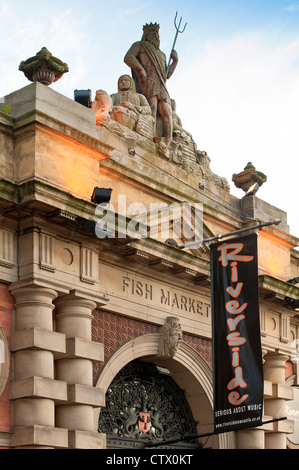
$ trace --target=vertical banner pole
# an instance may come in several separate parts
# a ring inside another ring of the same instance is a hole
[[[214,433],[234,431],[262,424],[263,404],[263,372],[259,317],[257,241],[257,233],[247,235],[210,245],[211,253],[212,316],[213,350],[214,424]]]

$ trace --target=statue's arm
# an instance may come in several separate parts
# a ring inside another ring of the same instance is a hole
[[[151,113],[151,109],[149,105],[148,101],[144,95],[140,94],[139,95],[140,101],[139,112],[142,114],[146,115],[150,115]]]
[[[124,62],[131,68],[137,72],[141,71],[143,68],[137,58],[138,55],[140,50],[140,42],[135,42],[130,48],[127,52],[124,58]]]
[[[140,62],[138,61],[137,57],[140,51],[141,46],[140,42],[135,42],[131,47],[126,54],[124,58],[124,62],[133,70],[136,72],[141,82],[145,80],[146,80],[147,76],[146,72],[144,68]]]
[[[178,56],[177,52],[173,49],[171,52],[171,56],[172,62],[170,65],[169,70],[167,75],[167,79],[169,79],[172,75],[174,72],[178,62]]]

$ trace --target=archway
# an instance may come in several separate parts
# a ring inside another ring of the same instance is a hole
[[[159,346],[161,338],[161,334],[149,334],[137,337],[127,342],[120,347],[115,352],[106,362],[98,378],[96,386],[107,392],[108,388],[120,370],[132,361],[137,359],[154,364],[159,367],[163,367],[170,371],[173,380],[184,393],[186,399],[189,405],[193,418],[196,423],[196,432],[199,434],[205,434],[213,431],[213,413],[212,409],[213,399],[212,372],[210,368],[203,358],[192,348],[187,344],[181,341],[175,354],[172,358],[164,357],[159,355]],[[217,448],[232,448],[234,447],[232,438],[230,434],[218,434],[210,437],[208,441],[208,447]],[[95,418],[95,424],[97,425],[100,411],[98,409]],[[205,446],[207,438],[198,440]]]
[[[196,439],[190,439],[186,442],[183,437],[197,435],[196,424],[193,419],[192,413],[183,392],[174,381],[169,370],[155,365],[150,362],[138,361],[134,360],[121,369],[109,386],[106,395],[106,406],[101,411],[98,426],[98,432],[106,434],[108,448],[145,448],[150,443],[154,442],[167,447],[171,446],[177,448],[198,448],[199,444]],[[175,443],[169,442],[176,439]]]

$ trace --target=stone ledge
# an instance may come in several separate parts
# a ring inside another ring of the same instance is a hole
[[[14,400],[17,399],[27,397],[34,397],[47,398],[52,399],[56,401],[67,401],[67,382],[59,381],[41,377],[34,376],[29,378],[24,379],[14,380],[11,382],[10,395],[10,399]]]
[[[105,391],[101,389],[86,385],[78,384],[71,384],[67,386],[68,398],[68,403],[83,404],[88,405],[96,407],[100,407],[105,406]]]
[[[282,384],[272,384],[273,392],[272,398],[276,398],[288,400],[292,400],[294,396],[294,393],[292,387],[288,385]]]
[[[11,444],[11,432],[0,431],[0,451],[1,449],[2,448],[10,448]]]
[[[41,349],[50,351],[55,352],[63,353],[66,351],[65,340],[65,335],[62,333],[55,332],[48,330],[40,329],[33,327],[33,328],[16,331],[12,333],[11,338],[11,348],[10,348],[12,352],[24,349],[33,348]]]
[[[51,427],[47,426],[35,425],[31,425],[29,426],[21,426],[13,428],[13,432],[11,440],[11,447],[38,446],[42,446],[54,448],[68,448],[68,431],[67,429]]]
[[[280,432],[284,433],[291,434],[294,432],[294,421],[289,419],[283,419],[280,421],[273,421],[272,423],[268,423],[258,428],[263,430],[266,432]],[[270,416],[264,416],[264,421],[277,419]]]
[[[13,108],[9,115],[14,121],[14,128],[19,129],[26,125],[36,122],[40,124],[44,124],[48,128],[66,135],[66,137],[74,139],[88,146],[95,156],[98,154],[98,159],[108,158],[113,150],[109,144],[103,141],[103,137],[107,134],[106,141],[110,136],[110,132],[99,129],[95,124],[95,113],[71,99],[38,82],[35,82],[5,96],[5,102]]]
[[[273,422],[267,423],[262,425],[255,428],[253,429],[257,429],[267,431],[273,431]],[[263,416],[263,421],[264,423],[273,419],[272,416],[264,415]]]
[[[277,384],[273,383],[270,381],[265,380],[264,383],[264,397],[266,400],[269,399],[279,399],[292,400],[293,398],[293,390],[291,386],[283,384]]]
[[[272,398],[273,393],[272,382],[270,381],[264,380],[264,398]]]
[[[55,354],[55,359],[60,359],[79,358],[88,359],[95,362],[100,362],[104,360],[104,344],[95,342],[77,337],[76,337],[66,339],[66,354],[58,354],[60,353]]]
[[[68,439],[69,441],[69,448],[74,449],[106,449],[106,435],[95,432],[89,431],[74,430],[70,430]]]
[[[292,434],[294,431],[294,421],[289,419],[287,419],[285,420],[272,423],[274,424],[273,429],[274,432],[283,432],[288,434]]]

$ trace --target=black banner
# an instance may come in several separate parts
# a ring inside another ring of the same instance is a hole
[[[263,402],[263,372],[260,333],[258,288],[257,233],[247,235],[210,245],[211,252],[212,304],[213,363],[214,397],[214,433],[233,431],[262,424]]]

